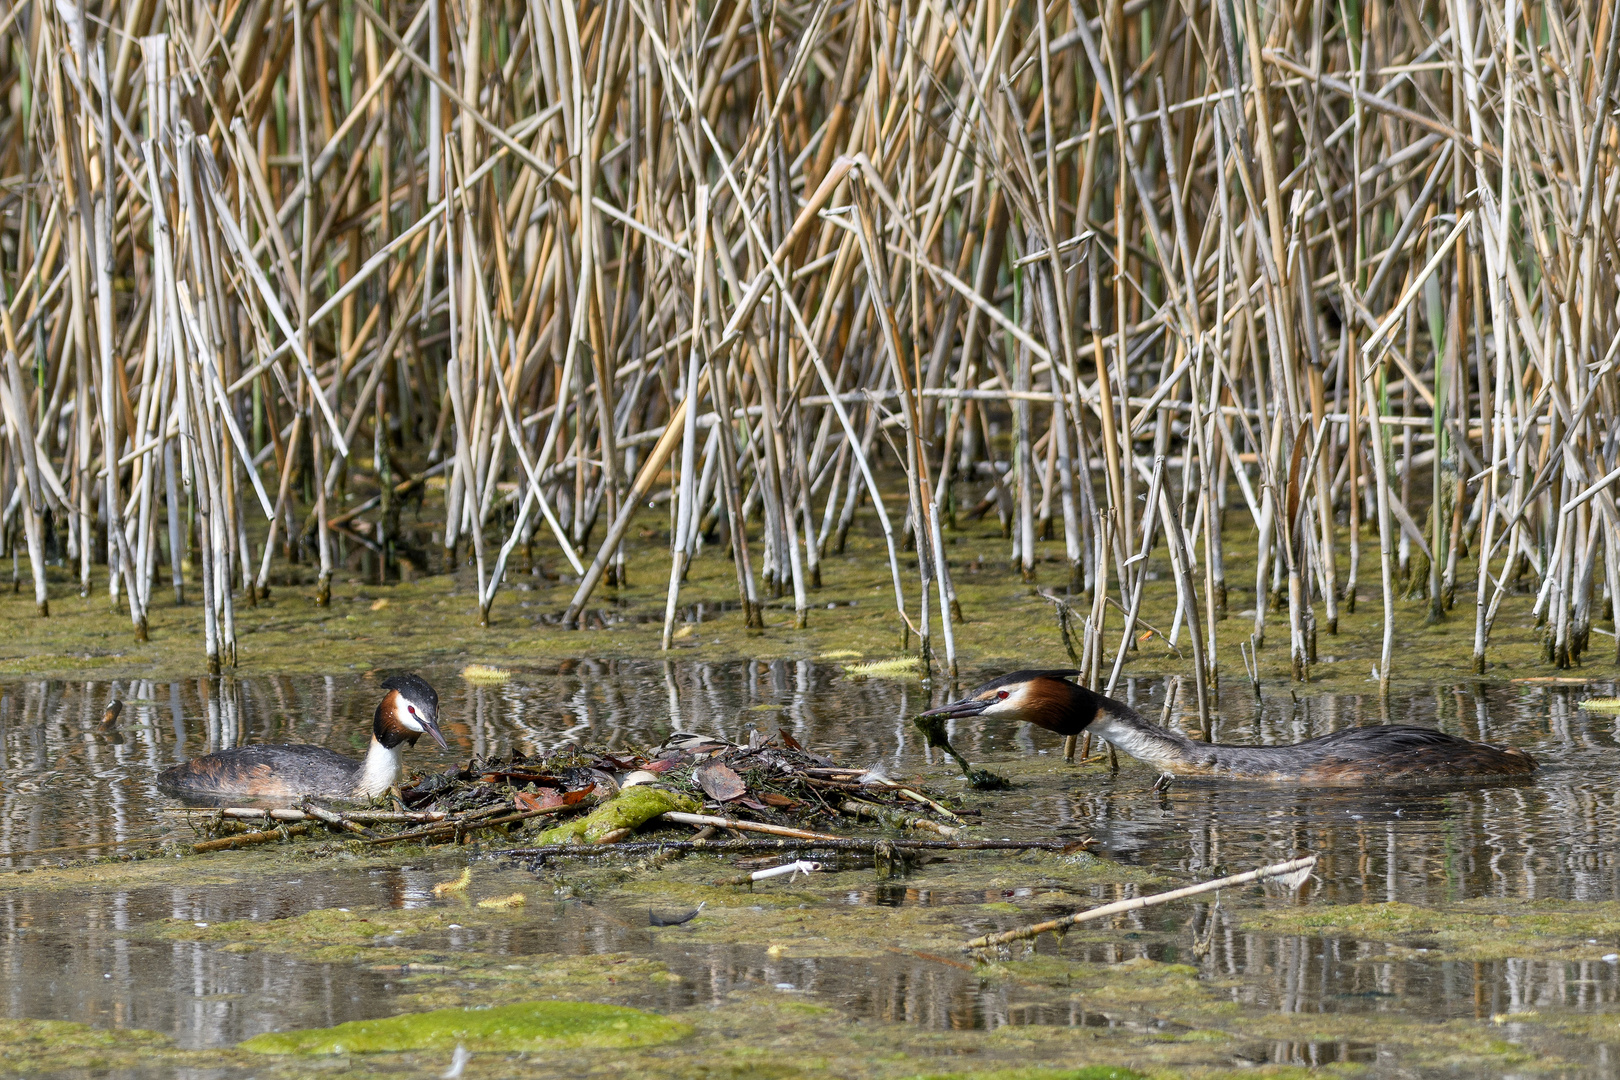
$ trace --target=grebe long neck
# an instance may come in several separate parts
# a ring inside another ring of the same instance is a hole
[[[932,746],[949,746],[940,728],[941,718],[982,717],[1030,724],[1059,735],[1072,736],[1084,731],[1096,734],[1130,756],[1169,775],[1235,778],[1327,785],[1361,785],[1464,777],[1525,776],[1536,770],[1535,760],[1521,750],[1474,742],[1440,731],[1400,725],[1347,728],[1288,746],[1225,745],[1205,743],[1145,719],[1131,707],[1069,681],[1073,670],[1031,670],[1014,672],[980,685],[962,698],[926,712],[918,718]]]
[[[404,744],[400,743],[390,748],[373,736],[356,782],[355,795],[368,798],[378,796],[384,793],[397,782],[401,772],[401,748]]]
[[[1126,705],[1107,698],[1099,698],[1098,711],[1087,730],[1104,739],[1129,756],[1166,771],[1178,771],[1197,758],[1208,756],[1213,747],[1195,741],[1180,733],[1151,722]]]

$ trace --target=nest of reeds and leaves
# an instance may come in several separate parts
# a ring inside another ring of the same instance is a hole
[[[841,847],[847,840],[864,847],[885,836],[958,843],[962,827],[978,812],[949,804],[951,798],[886,777],[876,769],[842,766],[801,746],[787,731],[768,738],[755,731],[747,745],[681,732],[640,753],[569,745],[539,756],[518,751],[503,757],[474,757],[461,767],[421,775],[398,791],[391,810],[326,807],[308,799],[284,808],[214,808],[186,811],[206,837],[194,845],[196,852],[248,846],[331,828],[369,846],[411,842],[427,845],[522,838],[538,846],[605,848],[636,838],[637,843],[759,841]]]
[[[804,749],[786,731],[769,738],[755,732],[746,746],[702,735],[677,733],[643,753],[608,752],[570,746],[545,756],[528,756],[518,752],[507,758],[474,759],[461,769],[425,776],[401,793],[406,805],[438,808],[455,813],[496,805],[517,810],[555,814],[597,806],[642,785],[667,793],[692,811],[674,811],[674,823],[735,832],[783,831],[780,835],[851,824],[873,824],[954,838],[967,811],[950,809],[942,799],[866,768],[841,766],[825,756]],[[723,825],[688,822],[685,818],[721,815],[728,821]]]

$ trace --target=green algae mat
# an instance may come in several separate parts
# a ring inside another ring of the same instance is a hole
[[[511,1052],[580,1048],[611,1049],[646,1046],[678,1040],[692,1033],[690,1026],[630,1007],[571,1001],[536,1001],[484,1009],[443,1009],[376,1020],[347,1022],[333,1027],[258,1035],[240,1044],[240,1049],[267,1054],[329,1055],[454,1049],[458,1044],[470,1051]]]
[[[1142,1074],[1129,1069],[1106,1066],[1093,1066],[1077,1069],[1057,1069],[1037,1068],[982,1071],[963,1073],[934,1073],[906,1078],[906,1080],[1147,1080]]]

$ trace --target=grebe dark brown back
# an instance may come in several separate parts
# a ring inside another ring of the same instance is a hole
[[[1536,770],[1535,759],[1521,750],[1466,740],[1433,729],[1391,725],[1351,728],[1288,746],[1244,746],[1203,743],[1151,722],[1123,703],[1097,694],[1065,678],[1078,673],[1071,670],[1026,670],[1009,674],[979,686],[960,699],[921,715],[942,718],[990,717],[1025,722],[1065,736],[1090,731],[1131,756],[1171,776],[1241,779],[1332,786],[1370,785],[1489,776],[1518,777]]]
[[[184,795],[207,797],[246,796],[261,798],[293,798],[309,796],[344,799],[364,799],[381,795],[396,783],[401,771],[400,752],[426,732],[441,749],[447,746],[438,726],[438,699],[435,691],[423,678],[410,674],[389,677],[381,684],[386,693],[375,709],[370,746],[363,762],[324,748],[310,745],[252,745],[213,753],[164,770],[157,779],[161,788]]]

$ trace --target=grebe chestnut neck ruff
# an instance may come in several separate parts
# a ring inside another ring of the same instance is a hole
[[[344,799],[365,799],[381,795],[396,783],[401,773],[401,751],[405,745],[413,745],[424,732],[441,748],[447,746],[438,726],[438,696],[432,687],[416,674],[389,676],[381,685],[385,693],[374,713],[370,746],[362,762],[324,748],[308,745],[252,745],[213,753],[164,770],[158,777],[159,787],[179,794],[204,797],[243,796],[262,798],[292,798],[310,796]]]
[[[1531,774],[1537,767],[1533,757],[1520,750],[1471,741],[1431,729],[1390,725],[1351,728],[1288,746],[1246,746],[1203,743],[1149,721],[1124,703],[1104,697],[1068,680],[1074,670],[1028,670],[1011,673],[977,687],[962,698],[921,715],[945,718],[988,717],[1028,723],[1065,736],[1090,731],[1129,755],[1171,776],[1253,780],[1332,786],[1384,785],[1472,777],[1516,777]]]

